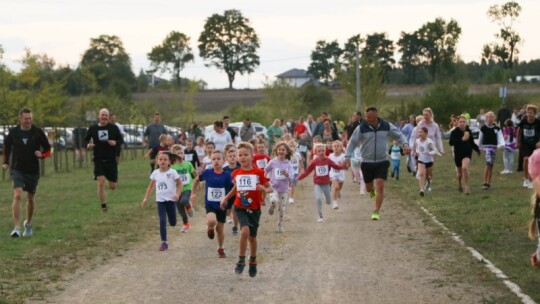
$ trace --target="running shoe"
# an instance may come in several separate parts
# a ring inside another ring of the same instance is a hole
[[[482,188],[482,189],[487,190],[488,190],[488,188],[487,183],[483,183]]]
[[[424,190],[420,190],[419,193],[421,197],[424,197],[425,193]]]
[[[214,239],[214,235],[215,235],[214,229],[210,229],[210,227],[207,232],[207,235],[209,239]]]
[[[193,217],[194,215],[193,207],[191,203],[190,203],[188,207],[187,206],[186,211],[189,217]]]
[[[219,258],[225,258],[227,257],[225,252],[223,248],[220,248],[217,250]]]
[[[324,222],[324,218],[323,217],[319,217],[317,221],[319,223],[320,223]]]
[[[376,198],[376,194],[375,189],[372,189],[369,193],[371,199],[375,199]]]
[[[167,251],[168,249],[168,244],[166,242],[162,242],[161,247],[160,245],[159,251]]]
[[[527,179],[525,179],[523,183],[523,187],[525,188],[529,188],[531,185],[531,181]]]
[[[233,223],[233,219],[229,216],[227,218],[227,222],[228,224],[232,224]]]
[[[257,273],[257,263],[254,263],[250,262],[249,264],[249,268],[248,272],[250,277],[255,277]]]
[[[332,209],[336,210],[337,209],[339,208],[337,201],[333,201],[332,204]]]
[[[288,204],[293,204],[295,202],[294,199],[295,198],[289,198],[288,202],[290,203]]]
[[[276,203],[272,203],[271,206],[270,206],[268,211],[269,215],[273,215],[274,214],[275,204]]]
[[[233,226],[232,229],[232,234],[234,235],[238,235],[238,227],[237,226]]]
[[[431,181],[430,179],[426,179],[426,183],[424,187],[424,191],[426,192],[431,191]]]
[[[283,227],[281,223],[278,223],[277,226],[277,230],[279,233],[283,233],[284,231]]]
[[[243,271],[245,267],[245,263],[238,262],[236,265],[235,269],[235,273],[238,274],[244,273],[243,272]]]
[[[27,220],[25,220],[23,226],[24,224],[24,228],[23,237],[27,237],[32,236],[33,232],[32,225],[27,223]]]
[[[20,231],[19,227],[15,227],[12,231],[10,235],[11,237],[15,238],[20,237]]]
[[[191,225],[189,223],[185,223],[187,224],[184,224],[180,231],[182,233],[186,233],[188,232]]]
[[[371,215],[371,219],[375,221],[380,219],[380,216],[379,211],[373,211]]]

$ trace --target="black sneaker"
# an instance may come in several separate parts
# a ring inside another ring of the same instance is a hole
[[[238,274],[244,273],[243,272],[243,271],[245,267],[245,263],[238,262],[236,265],[235,269],[235,273]],[[251,270],[251,265],[250,268]]]
[[[250,261],[249,266],[249,276],[251,277],[255,277],[257,273],[257,264],[255,263],[251,263]]]
[[[487,183],[485,183],[482,185],[482,189],[487,190],[489,189],[489,187]]]
[[[394,178],[395,175],[393,171],[391,174],[391,178]]]

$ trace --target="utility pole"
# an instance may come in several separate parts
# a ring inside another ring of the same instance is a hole
[[[360,71],[359,51],[360,46],[358,42],[356,49],[356,98],[356,109],[357,111],[361,111],[361,90]]]

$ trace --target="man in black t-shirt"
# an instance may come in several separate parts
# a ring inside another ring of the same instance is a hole
[[[233,128],[229,126],[230,122],[230,120],[229,116],[224,116],[223,119],[223,123],[224,127],[229,133],[233,141],[234,144],[235,142],[236,144],[238,135],[237,133]]]
[[[87,145],[87,149],[93,150],[94,172],[95,179],[97,180],[98,195],[101,205],[102,212],[107,212],[107,200],[105,190],[105,180],[108,180],[110,189],[113,190],[117,188],[118,170],[116,157],[117,155],[117,150],[123,143],[123,138],[117,126],[109,123],[109,111],[104,108],[99,111],[98,118],[98,124],[94,125],[89,128],[85,138]]]
[[[2,168],[5,170],[11,167],[11,174],[13,182],[14,193],[12,205],[12,214],[14,225],[15,226],[10,237],[21,237],[20,228],[21,198],[23,190],[27,192],[27,204],[26,213],[27,217],[24,223],[24,231],[22,235],[26,237],[33,234],[31,222],[35,205],[35,195],[40,175],[39,159],[45,158],[49,156],[51,147],[44,132],[32,124],[33,117],[31,110],[27,108],[23,108],[19,113],[19,119],[20,125],[10,129],[4,144],[3,159],[3,163]]]

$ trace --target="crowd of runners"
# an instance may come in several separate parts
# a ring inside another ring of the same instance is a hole
[[[262,209],[272,217],[276,212],[276,230],[281,233],[285,231],[283,219],[287,205],[295,204],[294,191],[296,184],[313,174],[315,218],[320,224],[325,221],[325,204],[334,210],[339,208],[342,188],[350,166],[352,179],[361,195],[369,195],[375,202],[370,218],[375,221],[380,220],[386,181],[391,170],[391,178],[400,179],[400,160],[406,156],[406,170],[418,179],[418,191],[420,198],[432,191],[436,156],[445,156],[443,133],[430,108],[425,108],[420,116],[410,115],[408,122],[391,123],[381,118],[376,107],[368,107],[363,115],[354,111],[347,124],[332,120],[328,113],[323,113],[315,120],[311,115],[286,122],[277,118],[264,134],[258,133],[250,119],[246,117],[237,131],[229,126],[229,116],[214,122],[212,132],[200,129],[194,124],[184,139],[173,138],[162,124],[160,114],[156,113],[144,133],[144,144],[148,149],[145,155],[150,161],[149,184],[140,206],[145,206],[154,192],[159,217],[160,251],[168,250],[167,225],[176,226],[178,212],[182,220],[181,233],[187,233],[191,226],[189,218],[193,216],[198,193],[204,197],[208,239],[217,239],[219,258],[227,257],[223,244],[225,236],[225,223],[232,223],[231,233],[239,236],[239,258],[234,271],[240,275],[247,264],[249,276],[254,277],[257,273],[257,235]],[[474,151],[485,156],[484,180],[480,186],[485,192],[490,189],[497,150],[503,151],[504,175],[514,171],[514,151],[519,150],[519,165],[524,171],[524,187],[534,188],[533,203],[535,216],[530,235],[536,237],[540,215],[540,176],[540,158],[535,150],[540,147],[540,120],[536,118],[537,107],[528,105],[524,116],[516,127],[510,118],[499,122],[493,112],[482,113],[483,119],[478,138],[474,138],[467,115],[454,116],[448,135],[456,170],[457,190],[467,195],[475,185],[470,181],[469,164]],[[32,236],[32,219],[39,176],[39,159],[48,157],[51,147],[43,131],[32,124],[32,111],[24,107],[19,114],[19,125],[10,130],[4,145],[3,170],[10,168],[14,191],[12,209],[14,227],[11,237]],[[108,212],[107,189],[115,190],[118,180],[118,159],[123,141],[121,129],[110,121],[110,112],[102,108],[98,115],[98,123],[90,127],[84,137],[87,149],[93,151],[94,172],[101,211]],[[22,192],[27,192],[26,218],[23,224],[23,234],[20,227]],[[531,258],[532,265],[540,266],[537,256],[540,252],[535,252]],[[249,248],[249,259],[245,260]]]

